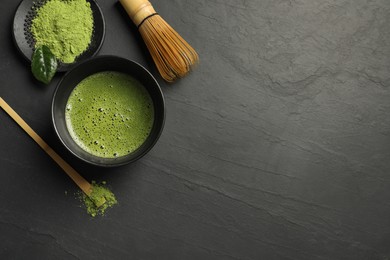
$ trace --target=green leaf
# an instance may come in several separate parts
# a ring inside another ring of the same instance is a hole
[[[46,84],[49,84],[55,74],[57,70],[58,65],[56,57],[54,55],[47,46],[43,45],[36,48],[33,54],[32,59],[31,69],[33,74],[36,79]]]

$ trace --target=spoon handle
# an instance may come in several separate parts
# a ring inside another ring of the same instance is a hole
[[[86,180],[78,173],[51,148],[23,119],[0,97],[0,106],[30,137],[50,156],[67,174],[79,187],[83,192],[89,196],[92,191],[92,187],[90,183]]]

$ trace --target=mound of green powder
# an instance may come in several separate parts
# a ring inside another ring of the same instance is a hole
[[[85,205],[88,214],[94,217],[98,215],[104,215],[107,209],[117,204],[117,201],[115,195],[105,186],[107,182],[103,182],[99,184],[94,181],[92,181],[92,188],[93,186],[92,192],[90,196],[88,196],[83,193],[80,195],[81,199]],[[106,202],[102,205],[100,207],[96,206],[95,202],[99,202],[104,198]]]
[[[93,17],[90,5],[86,0],[48,0],[43,6],[38,9],[35,17],[32,21],[31,30],[37,46],[46,45],[56,57],[59,60],[64,63],[70,63],[74,62],[76,57],[83,53],[88,47],[91,41],[93,30]]]

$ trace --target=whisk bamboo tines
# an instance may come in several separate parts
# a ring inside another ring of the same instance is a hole
[[[194,65],[198,63],[198,54],[154,9],[150,2],[146,0],[119,0],[126,11],[138,29],[152,57],[161,76],[168,82],[172,82],[179,78],[183,77],[190,72]]]

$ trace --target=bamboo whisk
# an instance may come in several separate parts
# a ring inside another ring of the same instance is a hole
[[[161,76],[168,82],[172,82],[179,78],[183,77],[190,72],[192,68],[198,61],[198,55],[194,49],[164,20],[157,13],[151,4],[148,0],[119,0],[122,5],[138,29],[154,61]]]

